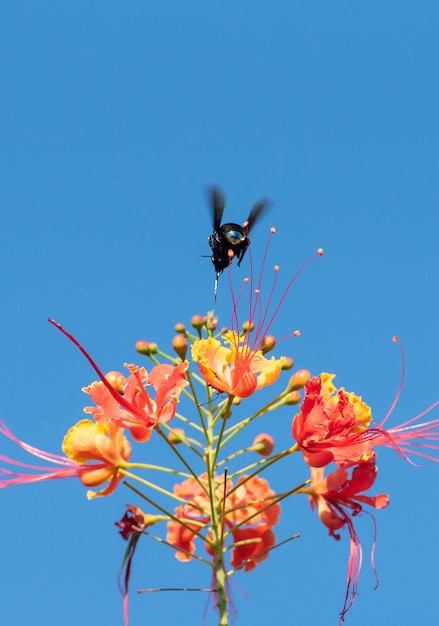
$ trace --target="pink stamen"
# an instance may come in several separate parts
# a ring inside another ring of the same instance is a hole
[[[258,299],[260,295],[261,286],[267,258],[272,238],[276,231],[275,227],[271,227],[269,237],[265,249],[260,272],[257,286],[254,292],[258,295],[256,299]],[[253,264],[252,259],[251,246],[249,246],[250,268],[251,275],[250,279],[251,285],[251,293],[253,293]],[[254,319],[254,314],[256,303],[253,306],[252,301],[252,296],[249,303],[249,318],[250,320]]]
[[[256,334],[253,343],[253,348],[256,348],[267,334],[269,326],[267,328],[265,332],[263,331],[266,320],[271,303],[274,296],[275,289],[277,284],[278,270],[279,272],[279,265],[274,265],[274,278],[270,292],[264,312],[262,316],[262,304],[261,306],[261,310],[258,317],[259,320]]]
[[[424,431],[426,432],[434,426],[435,427],[439,425],[439,418],[426,422],[422,424],[416,424],[409,427],[408,425],[416,421],[422,417],[427,414],[439,405],[439,401],[436,401],[429,407],[420,413],[416,417],[411,418],[394,429],[389,429],[392,431],[399,431],[413,429],[419,429],[424,426],[430,427]]]
[[[277,281],[277,277],[279,269],[278,265],[274,265],[275,277],[264,312],[259,314],[257,328],[256,337],[252,345],[252,349],[256,350],[263,339],[268,333],[289,291],[301,273],[314,258],[323,255],[323,251],[320,247],[316,252],[303,263],[295,273],[285,289],[267,323],[267,318],[269,315],[269,309],[272,302]],[[258,290],[259,290],[262,282],[262,277],[271,238],[271,234],[266,247],[258,284]],[[255,305],[250,309],[251,315],[250,320],[255,319]],[[237,315],[235,308],[233,314],[236,319]],[[261,298],[258,291],[257,298]]]
[[[271,240],[276,231],[272,226],[264,252],[261,267],[258,278],[256,288],[253,288],[254,279],[253,272],[252,250],[250,244],[248,252],[250,259],[250,278],[246,279],[237,296],[234,291],[230,269],[230,264],[228,274],[232,305],[231,328],[234,334],[234,343],[236,364],[245,366],[250,358],[259,350],[273,323],[287,294],[298,277],[305,268],[315,257],[323,255],[323,251],[320,247],[308,260],[304,262],[291,279],[276,305],[273,313],[270,313],[277,285],[279,265],[274,265],[274,276],[266,304],[262,304],[261,291]],[[242,334],[239,326],[238,307],[245,290],[245,285],[248,281],[250,285],[249,312],[248,325]],[[298,336],[300,331],[294,331],[293,336]]]
[[[68,467],[73,466],[77,467],[77,463],[61,455],[43,451],[20,440],[10,431],[4,422],[0,418],[0,433],[11,440],[24,450],[32,455],[55,464],[63,465]],[[22,465],[14,461],[11,461],[18,465]]]
[[[383,426],[392,413],[398,402],[402,391],[405,375],[405,365],[404,350],[402,342],[397,338],[399,337],[395,336],[391,339],[394,343],[398,343],[400,347],[401,357],[401,375],[399,385],[393,401],[388,411],[383,419],[380,424],[381,428]]]
[[[316,252],[310,257],[301,265],[292,278],[285,289],[273,314],[271,317],[265,332],[268,332],[284,301],[290,289],[298,277],[311,261],[318,256],[322,256],[323,251],[320,247]]]

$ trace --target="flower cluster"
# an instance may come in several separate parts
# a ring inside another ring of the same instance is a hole
[[[414,453],[433,459],[419,448],[439,449],[428,442],[437,438],[438,420],[414,424],[417,418],[397,427],[386,430],[383,425],[392,411],[400,394],[402,383],[389,413],[380,424],[373,424],[371,408],[358,396],[341,388],[337,390],[333,384],[334,374],[322,373],[305,384],[305,397],[292,423],[292,435],[306,463],[311,467],[311,486],[300,489],[300,493],[308,494],[312,510],[316,507],[321,521],[329,530],[329,534],[337,540],[341,538],[337,531],[346,525],[350,536],[350,551],[345,602],[341,613],[342,619],[352,604],[356,595],[362,560],[361,544],[354,526],[354,517],[361,513],[364,504],[379,510],[389,505],[389,496],[385,494],[370,496],[365,494],[374,484],[377,474],[377,447],[381,445],[392,447],[406,459],[410,444],[416,448]],[[325,477],[325,468],[332,463],[339,467]],[[375,542],[371,553],[372,567]]]
[[[437,461],[439,419],[419,422],[428,411],[394,428],[384,427],[400,395],[402,383],[389,413],[378,423],[373,421],[371,408],[358,396],[333,385],[334,375],[325,373],[312,377],[307,369],[299,369],[278,387],[283,375],[295,365],[289,356],[266,356],[279,342],[269,333],[286,295],[309,260],[295,274],[276,305],[273,300],[279,266],[274,266],[274,280],[265,306],[261,301],[262,271],[255,289],[248,280],[237,297],[232,290],[231,327],[218,330],[218,320],[213,313],[193,316],[189,327],[182,323],[176,323],[171,355],[161,350],[155,342],[139,341],[135,349],[151,361],[151,368],[126,364],[127,376],[115,370],[105,375],[81,344],[61,326],[50,320],[86,357],[99,378],[82,389],[95,404],[83,409],[93,419],[82,419],[67,432],[62,445],[63,455],[46,452],[17,439],[1,421],[0,432],[27,453],[52,466],[36,465],[0,455],[0,487],[76,476],[87,489],[89,499],[110,495],[122,483],[152,508],[147,514],[137,505],[129,505],[117,525],[122,538],[128,542],[118,581],[124,598],[124,622],[128,625],[128,591],[134,556],[140,540],[146,536],[171,548],[179,561],[185,563],[198,559],[211,569],[212,588],[221,626],[227,626],[229,617],[228,581],[236,571],[250,572],[267,559],[277,543],[273,528],[279,524],[283,499],[305,494],[332,538],[341,539],[340,531],[346,527],[350,541],[346,593],[341,615],[342,621],[357,593],[363,550],[353,522],[365,505],[379,510],[389,506],[387,494],[370,495],[377,473],[377,448],[387,446],[409,461],[411,453]],[[159,440],[167,447],[174,462],[160,466],[132,460],[144,444],[151,447]],[[273,438],[269,433],[252,431],[265,417],[264,428],[269,426],[273,411],[282,411],[286,419],[283,451],[275,452]],[[291,485],[286,492],[277,493],[262,475],[279,462]],[[238,320],[238,309],[248,288],[248,319],[241,325]],[[265,389],[263,406],[254,410],[248,400],[261,390]],[[148,533],[150,525],[165,525],[161,538]],[[248,432],[252,435],[244,448],[232,446]],[[291,461],[293,455],[304,460],[299,468]],[[168,487],[169,475],[177,480],[172,489]],[[296,416],[290,406],[300,404]],[[198,544],[204,544],[205,551],[197,551]]]

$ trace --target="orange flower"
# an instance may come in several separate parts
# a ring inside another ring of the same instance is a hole
[[[192,478],[174,486],[174,494],[178,497],[187,501],[185,505],[177,507],[175,511],[175,517],[184,520],[184,525],[174,520],[168,523],[167,541],[177,548],[175,557],[182,562],[186,562],[191,560],[191,556],[195,551],[195,544],[196,532],[201,530],[210,521],[210,501],[207,492],[208,485],[206,474],[202,474],[199,482]],[[218,498],[221,494],[218,490]]]
[[[0,476],[5,477],[0,479],[0,486],[4,487],[16,484],[22,484],[51,479],[78,477],[84,485],[89,487],[101,485],[108,482],[107,486],[98,493],[90,491],[86,494],[89,499],[99,496],[110,495],[116,488],[122,477],[119,473],[119,469],[126,467],[131,453],[131,447],[122,430],[113,424],[97,424],[89,420],[82,420],[70,429],[64,439],[63,446],[64,456],[43,451],[21,441],[12,434],[3,422],[0,422],[0,433],[15,442],[23,449],[29,453],[44,460],[63,467],[62,469],[41,467],[16,461],[0,454],[0,460],[6,463],[20,466],[29,470],[36,470],[38,473],[22,473],[0,468]]]
[[[226,507],[224,522],[232,536],[234,545],[232,550],[231,565],[236,569],[253,570],[257,564],[268,557],[269,549],[275,545],[275,536],[271,528],[278,523],[280,512],[280,504],[273,502],[276,494],[270,489],[267,481],[256,476],[248,479],[243,475],[234,489],[231,481],[227,481]],[[176,508],[175,515],[181,522],[173,520],[168,523],[167,541],[177,548],[176,557],[181,561],[190,561],[195,551],[195,538],[209,526],[211,520],[210,500],[202,485],[207,485],[205,474],[200,479],[201,484],[192,478],[185,481],[180,485],[175,485],[174,494],[188,502]],[[217,479],[215,495],[217,503],[221,503],[224,493],[224,486],[221,479]],[[213,553],[210,545],[206,541],[206,548],[209,554]],[[209,532],[205,539],[212,538]]]
[[[125,467],[131,455],[131,447],[122,430],[113,423],[95,423],[90,420],[82,420],[69,430],[63,441],[62,449],[69,458],[83,465],[89,461],[100,461],[100,465],[87,465],[79,470],[79,478],[85,486],[93,487],[109,481],[108,486],[103,491],[96,493],[89,491],[87,495],[89,499],[99,495],[109,495],[115,490],[122,478],[118,469]]]
[[[211,337],[197,340],[192,344],[192,356],[197,362],[201,374],[208,384],[219,391],[242,398],[246,398],[253,394],[256,390],[273,383],[279,378],[282,367],[282,359],[266,359],[260,349],[252,349],[249,345],[248,335],[241,337],[229,330],[224,336],[224,340],[229,347],[224,346],[219,340]]]
[[[371,459],[374,455],[372,442],[366,437],[362,436],[366,431],[372,417],[370,408],[358,397],[341,389],[337,391],[332,382],[335,375],[324,373],[319,376],[311,379],[305,386],[305,397],[300,408],[300,413],[293,418],[292,434],[303,454],[305,462],[314,467],[323,467],[333,461],[340,466],[346,466]]]
[[[272,527],[278,524],[281,509],[279,504],[273,502],[275,494],[270,488],[266,480],[255,476],[248,480],[244,476],[239,479],[237,489],[227,499],[228,513],[226,510],[226,520],[232,529],[233,541],[237,545],[233,548],[231,562],[232,567],[246,571],[252,571],[258,563],[268,558],[269,550],[277,543]],[[244,540],[249,542],[240,545]]]
[[[242,569],[246,572],[251,571],[255,568],[257,564],[268,558],[270,549],[274,547],[276,543],[276,536],[269,526],[265,524],[260,524],[255,527],[241,527],[233,531],[233,539],[237,546],[232,550],[231,566],[235,569]]]
[[[341,621],[355,599],[362,562],[362,549],[360,541],[355,529],[353,520],[362,510],[362,505],[367,504],[377,509],[386,508],[389,503],[389,496],[384,494],[373,496],[361,495],[373,486],[377,473],[377,467],[373,461],[361,463],[354,468],[350,480],[348,473],[345,469],[339,468],[324,478],[324,468],[311,468],[311,487],[301,490],[301,492],[309,495],[312,510],[317,506],[319,517],[329,530],[329,534],[337,540],[341,537],[335,532],[346,525],[350,536],[350,554],[348,564],[347,586],[344,604],[341,614]],[[375,540],[371,552],[372,566],[375,572],[373,559],[375,544]]]
[[[132,365],[125,365],[131,373],[125,381],[122,394],[115,389],[82,345],[59,324],[50,318],[48,321],[62,332],[69,340],[73,342],[86,358],[100,378],[100,382],[95,382],[82,390],[89,394],[96,403],[98,407],[86,407],[84,411],[93,415],[96,421],[106,423],[111,421],[123,428],[128,428],[136,441],[143,442],[149,439],[155,426],[160,422],[167,422],[173,418],[175,414],[177,401],[182,390],[187,384],[185,373],[188,367],[188,362],[183,362],[176,366],[167,364],[156,365],[149,374],[142,368]],[[156,392],[156,397],[153,401],[146,391],[145,385],[152,385]],[[114,371],[111,376],[114,380]],[[119,379],[116,384],[121,384]]]
[[[177,365],[161,364],[154,367],[149,374],[142,368],[132,365],[125,365],[131,374],[127,377],[123,386],[123,396],[115,390],[105,381],[95,382],[83,389],[96,403],[97,407],[85,407],[84,412],[92,414],[96,421],[106,423],[111,421],[121,427],[129,429],[134,439],[140,442],[148,440],[158,423],[171,421],[175,414],[177,401],[182,390],[187,384],[185,373],[188,367],[188,363],[184,362]],[[145,386],[152,386],[157,393],[154,401],[147,392]]]

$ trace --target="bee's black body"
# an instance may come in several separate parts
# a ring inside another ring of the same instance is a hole
[[[212,254],[211,259],[215,269],[216,273],[214,293],[216,300],[217,287],[219,274],[228,267],[231,260],[229,256],[229,250],[233,251],[233,256],[237,258],[237,264],[240,265],[242,260],[249,245],[248,234],[255,222],[267,205],[267,201],[262,201],[254,205],[244,226],[234,223],[229,223],[221,225],[221,221],[225,206],[225,201],[223,195],[217,187],[210,190],[213,218],[213,225],[214,231],[208,238],[208,242],[212,250]]]

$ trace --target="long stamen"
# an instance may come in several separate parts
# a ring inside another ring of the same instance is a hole
[[[398,343],[400,347],[401,357],[401,375],[399,384],[393,401],[388,411],[383,419],[380,423],[381,428],[383,426],[392,413],[399,400],[402,391],[405,375],[405,366],[404,349],[402,343],[396,335],[392,339],[393,343]]]
[[[320,248],[312,255],[301,265],[292,278],[288,284],[281,297],[266,327],[264,334],[267,334],[284,301],[289,291],[294,283],[302,272],[312,260],[313,260],[318,256],[323,256],[324,253],[322,248]]]
[[[250,268],[250,286],[249,315],[249,319],[251,322],[255,319],[261,320],[262,305],[260,297],[262,282],[269,249],[273,235],[276,233],[276,229],[271,226],[269,238],[266,245],[259,275],[258,282],[256,289],[253,289],[253,266],[251,250],[251,246],[249,246]],[[257,335],[261,333],[263,329],[263,321],[261,321],[257,324],[258,328]],[[252,349],[257,345],[257,340],[254,338]],[[259,313],[257,316],[256,311],[257,307],[259,307]],[[253,294],[257,295],[253,302]]]
[[[74,336],[67,332],[61,325],[48,317],[48,321],[65,335],[79,349],[89,362],[98,375],[100,379],[115,400],[130,413],[140,417],[144,416],[120,394],[113,388],[106,378],[104,374],[82,345],[76,340]]]
[[[77,464],[64,456],[48,452],[43,451],[35,447],[20,440],[13,434],[2,420],[0,420],[0,433],[15,443],[27,452],[44,460],[56,464],[68,466],[76,466]],[[20,463],[13,461],[13,463],[19,465]]]
[[[250,259],[250,279],[246,279],[250,284],[249,313],[249,326],[245,332],[245,344],[252,351],[258,350],[260,343],[269,331],[283,303],[286,296],[294,283],[305,268],[315,257],[324,255],[321,247],[300,266],[288,284],[275,308],[273,313],[269,316],[269,310],[274,297],[277,281],[279,266],[274,266],[275,277],[271,287],[269,296],[266,305],[262,308],[261,293],[262,282],[272,237],[277,232],[273,226],[270,230],[269,238],[266,245],[256,288],[253,288],[253,267],[251,245],[248,251]],[[230,274],[229,276],[230,289],[232,298],[232,313],[231,328],[238,336],[240,333],[237,310],[243,292],[242,288],[237,298],[235,296]],[[251,342],[250,340],[250,333],[255,328],[254,320],[257,320],[255,334]],[[267,324],[267,317],[269,320]]]
[[[274,278],[268,299],[265,308],[264,313],[259,315],[259,320],[258,325],[253,344],[254,346],[258,346],[260,342],[267,333],[268,329],[268,326],[265,332],[264,328],[269,309],[272,301],[277,283],[277,278],[279,269],[279,265],[274,265]]]

